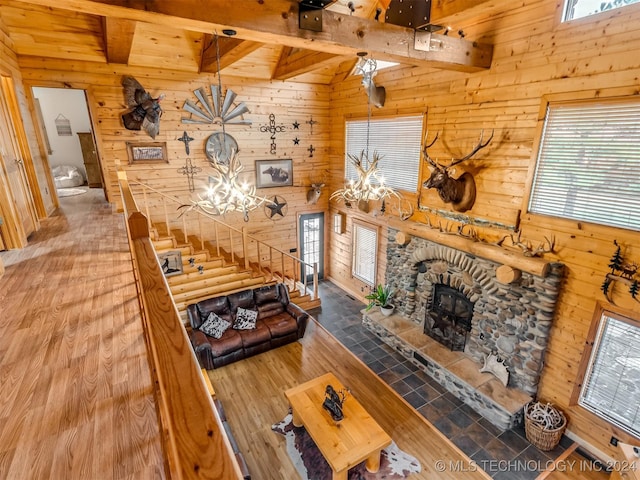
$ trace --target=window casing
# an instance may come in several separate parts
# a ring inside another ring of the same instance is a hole
[[[352,250],[352,275],[370,286],[375,286],[376,277],[377,251],[378,247],[378,231],[376,226],[369,226],[355,221],[353,225]]]
[[[381,156],[378,166],[379,171],[384,180],[385,185],[396,189],[414,193],[418,191],[419,170],[420,164],[423,115],[416,116],[398,117],[382,119],[370,119],[369,134],[368,158],[372,160],[374,151]],[[363,120],[347,120],[345,128],[346,133],[345,144],[345,176],[347,180],[356,179],[357,175],[348,154],[360,157],[361,152],[367,152],[367,119]]]
[[[599,0],[566,0],[563,18],[563,22],[586,17],[640,2],[640,0],[611,0],[607,1]]]
[[[640,100],[576,102],[570,103],[550,103],[547,107],[529,203],[530,212],[640,231],[640,165]]]
[[[632,435],[640,438],[640,355],[640,322],[611,311],[599,310],[596,314],[597,328],[592,348],[585,352],[586,365],[578,402],[581,406]]]

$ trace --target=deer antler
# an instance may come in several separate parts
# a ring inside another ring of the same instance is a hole
[[[529,241],[525,242],[520,242],[521,231],[519,231],[515,239],[514,239],[513,235],[510,235],[511,241],[514,246],[520,247],[522,251],[524,256],[531,257],[535,257],[540,256],[545,253],[552,253],[554,250],[555,242],[555,238],[553,235],[550,239],[545,236],[545,242],[539,245],[534,249]]]
[[[488,145],[491,141],[494,135],[494,131],[493,129],[491,135],[486,142],[482,142],[484,130],[482,130],[478,144],[474,148],[470,153],[463,157],[458,159],[453,159],[453,161],[448,165],[444,168],[449,168],[471,158],[474,155],[480,150]]]
[[[439,133],[436,133],[436,135],[433,140],[432,142],[427,145],[424,146],[423,151],[424,158],[430,165],[439,170],[443,169],[442,168],[439,164],[430,157],[427,150],[432,146],[433,146],[439,137]],[[428,137],[428,132],[427,130],[425,137],[425,144]]]

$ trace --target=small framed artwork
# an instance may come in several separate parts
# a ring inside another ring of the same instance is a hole
[[[289,186],[293,185],[292,159],[282,159],[278,160],[256,160],[256,188],[264,188],[285,186]]]
[[[169,163],[166,146],[166,142],[127,142],[127,150],[129,158],[129,164],[146,163]]]
[[[181,256],[181,251],[169,251],[167,252],[158,253],[158,257],[163,273],[167,277],[183,273],[183,268]]]

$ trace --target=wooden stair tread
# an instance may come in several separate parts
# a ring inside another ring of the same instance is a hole
[[[190,282],[177,284],[178,285],[170,285],[171,292],[174,296],[184,293],[202,290],[203,289],[207,289],[211,287],[224,285],[253,278],[251,272],[235,272],[230,274],[217,277],[206,278],[200,279],[196,279]]]
[[[249,288],[257,288],[255,287],[245,287],[227,290],[221,292],[215,293],[210,292],[202,296],[193,298],[178,302],[175,302],[177,308],[179,312],[184,312],[189,304],[193,304],[211,298],[217,297],[223,295],[227,295],[245,290]],[[274,283],[267,282],[261,285],[271,285]],[[184,315],[185,321],[187,320],[186,314]]]
[[[216,267],[206,268],[200,273],[196,267],[188,267],[189,271],[185,270],[182,274],[169,277],[167,279],[169,286],[176,286],[180,284],[190,283],[195,281],[219,277],[236,273],[248,273],[240,269],[236,266]],[[252,275],[253,275],[253,272],[247,272]]]
[[[198,298],[209,298],[214,296],[218,296],[231,290],[239,291],[260,285],[264,283],[264,279],[257,277],[255,278],[248,278],[203,288],[195,289],[180,293],[173,294],[174,300],[176,304],[185,302],[194,303],[193,299]]]

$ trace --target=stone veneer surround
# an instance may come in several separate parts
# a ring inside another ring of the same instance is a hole
[[[501,264],[414,236],[408,245],[400,245],[392,241],[388,241],[387,256],[386,283],[397,289],[393,302],[396,307],[396,312],[417,324],[422,325],[430,305],[433,287],[437,282],[449,285],[464,293],[474,304],[472,327],[466,342],[465,353],[481,365],[488,354],[496,352],[504,362],[510,374],[509,385],[535,397],[543,364],[545,351],[563,276],[563,264],[552,263],[548,276],[543,278],[523,271],[520,279],[509,285],[499,284],[494,273]],[[394,239],[398,230],[389,228],[388,239]]]

